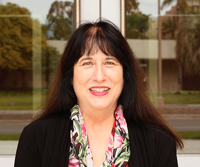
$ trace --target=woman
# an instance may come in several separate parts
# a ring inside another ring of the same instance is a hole
[[[79,166],[97,166],[150,167],[177,167],[176,146],[182,148],[183,144],[179,137],[169,128],[154,106],[150,102],[146,94],[146,85],[143,81],[145,75],[139,63],[136,59],[128,44],[116,26],[112,23],[108,21],[98,21],[100,22],[82,24],[73,34],[69,40],[62,56],[56,78],[48,97],[43,112],[36,117],[34,122],[24,128],[18,146],[15,163],[15,167],[27,166],[28,167],[56,167]]]

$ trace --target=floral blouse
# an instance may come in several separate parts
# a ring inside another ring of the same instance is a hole
[[[115,118],[115,119],[112,130],[109,140],[108,147],[107,152],[106,150],[104,161],[101,167],[128,167],[128,162],[130,155],[130,151],[129,138],[127,124],[125,119],[123,115],[123,109],[121,105],[119,105],[114,114]],[[92,154],[88,138],[87,133],[82,114],[77,104],[71,110],[71,119],[73,122],[73,126],[70,132],[71,144],[70,148],[69,167],[94,167],[93,162]]]

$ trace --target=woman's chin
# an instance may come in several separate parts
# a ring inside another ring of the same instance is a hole
[[[115,107],[116,109],[116,106],[110,103],[103,102],[101,103],[97,102],[99,103],[95,103],[91,106],[95,109],[98,110],[106,110],[110,109],[108,110],[112,109],[112,105],[114,109]]]

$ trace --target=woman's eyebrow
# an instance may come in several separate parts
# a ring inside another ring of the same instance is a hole
[[[92,57],[84,57],[86,58],[82,58],[79,62],[80,63],[83,61],[88,60],[92,60]]]
[[[118,62],[118,60],[114,57],[107,57],[104,59],[109,60],[114,60]]]

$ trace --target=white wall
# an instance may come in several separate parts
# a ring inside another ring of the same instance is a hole
[[[146,39],[127,39],[128,42],[131,48],[138,58],[151,59],[158,59],[158,40]],[[175,50],[175,40],[162,40],[161,44],[162,48],[162,59],[175,59],[176,56],[175,55],[174,48]]]
[[[200,167],[200,154],[178,154],[178,161],[179,167]],[[15,156],[13,155],[0,155],[0,167],[13,167],[14,165],[14,160]]]
[[[179,167],[200,167],[200,154],[178,154],[178,163]]]
[[[15,155],[0,155],[0,167],[14,167],[14,161]]]

